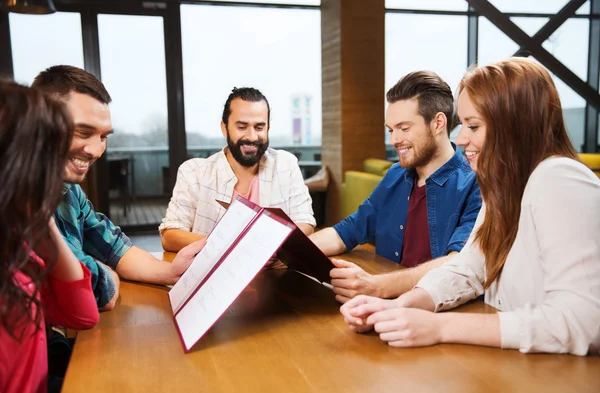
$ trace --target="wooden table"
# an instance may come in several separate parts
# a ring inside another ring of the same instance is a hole
[[[425,348],[405,349],[392,348],[381,342],[376,334],[360,335],[349,330],[339,312],[339,307],[330,290],[292,271],[281,269],[262,271],[226,314],[200,341],[188,355],[184,353],[172,321],[172,315],[165,287],[121,282],[121,299],[115,309],[102,315],[97,328],[79,333],[62,392],[185,392],[189,391],[220,392],[527,392],[600,392],[600,358],[563,355],[525,355],[517,351],[462,345],[439,345]],[[358,250],[345,255],[346,259],[354,261],[370,272],[382,272],[398,269],[397,265],[364,250]],[[480,302],[473,302],[458,309],[464,312],[495,312],[492,308]]]

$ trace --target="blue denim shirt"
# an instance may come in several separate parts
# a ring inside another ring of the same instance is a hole
[[[426,180],[427,209],[431,254],[434,259],[462,249],[472,230],[481,206],[481,196],[475,174],[462,154],[458,150],[451,159]],[[409,199],[416,176],[416,170],[403,168],[397,163],[391,167],[372,193],[359,207],[357,211],[333,227],[341,238],[348,251],[357,245],[375,241],[377,254],[398,263],[402,260],[402,255],[404,232],[407,220]]]
[[[79,185],[73,184],[65,184],[63,191],[63,200],[54,215],[57,226],[71,250],[75,255],[91,272],[92,288],[99,308],[104,307],[112,298],[116,290],[116,285],[110,271],[105,265],[115,269],[120,259],[132,246],[130,239],[104,215],[95,211],[93,206]]]

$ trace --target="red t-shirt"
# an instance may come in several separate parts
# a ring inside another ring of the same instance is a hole
[[[0,392],[7,393],[20,392],[46,392],[48,368],[45,322],[55,325],[78,329],[88,329],[97,324],[99,317],[97,306],[91,286],[91,278],[89,270],[82,264],[84,275],[83,279],[70,282],[63,282],[49,278],[48,282],[39,291],[43,312],[40,325],[37,330],[33,323],[21,324],[19,329],[15,332],[18,338],[21,334],[21,341],[16,340],[0,325]],[[31,294],[34,290],[29,277],[17,270],[14,276],[15,282]],[[43,267],[44,263],[39,257],[32,255]]]
[[[426,185],[418,187],[415,180],[409,200],[408,212],[407,219],[404,230],[404,237],[401,264],[406,267],[413,267],[432,259],[427,211]]]

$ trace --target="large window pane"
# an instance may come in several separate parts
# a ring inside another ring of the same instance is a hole
[[[126,217],[120,203],[123,198],[159,196],[171,194],[164,187],[168,164],[167,102],[164,45],[163,18],[154,16],[98,15],[98,22],[102,80],[112,97],[111,112],[115,133],[109,137],[108,159],[109,161],[112,191],[111,212],[113,220],[122,225],[147,225],[159,223],[167,204],[156,209],[151,205],[140,208],[139,201],[133,206],[133,210]],[[125,189],[120,188],[125,181]]]
[[[233,87],[251,86],[260,89],[271,103],[271,128],[269,134],[271,146],[285,148],[297,153],[301,160],[312,161],[320,153],[321,129],[321,59],[320,12],[316,10],[282,9],[193,5],[181,5],[186,128],[189,154],[193,156],[206,156],[226,145],[219,128],[224,104]],[[311,149],[303,146],[316,146]]]
[[[519,46],[494,25],[486,17],[479,17],[478,61],[479,66],[504,59],[513,55],[519,50]],[[526,33],[532,37],[535,33],[547,23],[548,18],[516,17],[510,19]]]
[[[569,19],[552,34],[549,39],[543,43],[543,47],[552,54],[580,78],[585,81],[587,77],[588,45],[589,41],[589,20],[585,19]]]
[[[423,0],[419,1],[409,0],[386,0],[385,3],[386,8],[391,9],[412,9],[435,10],[467,11],[468,3],[464,0]]]
[[[242,0],[246,3],[267,4],[276,4],[297,5],[315,5],[317,6],[321,4],[321,0]],[[218,2],[238,2],[241,0],[212,0]]]
[[[80,14],[59,12],[51,15],[28,15],[9,13],[9,17],[14,75],[16,81],[28,85],[32,83],[34,77],[41,71],[51,66],[62,64],[84,68]]]
[[[385,79],[386,91],[394,85],[401,77],[410,72],[420,70],[431,70],[439,74],[450,86],[454,91],[467,68],[467,17],[455,16],[400,14],[388,13],[386,17],[385,38],[386,45],[385,54]]]
[[[544,1],[536,0],[488,0],[497,8],[503,12],[535,13],[550,13],[554,14],[564,7],[569,0],[542,0]],[[582,8],[586,7],[589,11],[589,5],[584,4]]]
[[[570,19],[553,34],[542,46],[583,80],[585,80],[587,72],[588,21],[581,19]],[[483,65],[509,57],[517,51],[519,46],[485,18],[480,17],[479,24],[479,64]],[[581,150],[584,137],[584,126],[585,100],[558,78],[552,74],[553,79],[556,85],[564,111],[565,122],[572,142],[577,150]],[[547,22],[547,18],[511,18],[515,23],[529,35],[533,35]]]

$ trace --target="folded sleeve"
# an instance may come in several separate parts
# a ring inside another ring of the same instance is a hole
[[[312,201],[307,187],[304,182],[300,168],[295,157],[293,157],[293,162],[290,174],[289,207],[290,214],[289,215],[293,222],[297,224],[302,223],[316,226],[316,222],[314,216],[312,206]]]
[[[577,355],[586,355],[591,348],[600,348],[600,182],[591,171],[573,160],[562,158],[553,160],[538,171],[535,182],[531,183],[531,196],[529,204],[523,207],[532,218],[535,228],[544,278],[545,301],[540,304],[527,303],[523,306],[510,312],[499,313],[503,348],[516,348],[523,352],[571,353]]]
[[[165,217],[159,227],[159,231],[161,236],[166,229],[180,229],[186,231],[191,231],[193,226],[194,218],[196,214],[199,191],[199,181],[195,177],[192,168],[194,164],[191,159],[181,165],[179,169],[176,182],[171,199],[168,206]]]
[[[345,245],[346,249],[350,250],[360,244],[364,244],[375,240],[376,230],[378,223],[378,212],[384,199],[390,192],[385,185],[390,182],[388,181],[390,175],[395,172],[389,170],[381,181],[380,181],[367,199],[358,207],[357,211],[338,223],[332,227],[338,234]]]
[[[49,324],[78,329],[87,329],[91,328],[97,324],[99,320],[99,313],[91,286],[90,272],[82,263],[81,266],[85,276],[79,280],[67,282],[57,280],[50,278],[47,284],[42,287],[41,292],[46,320]]]
[[[122,230],[103,214],[96,212],[93,206],[81,188],[77,187],[77,197],[80,211],[83,217],[82,231],[83,235],[83,252],[115,269],[119,261],[126,252],[132,247],[132,243]]]
[[[460,252],[465,245],[469,237],[472,232],[482,204],[479,186],[475,178],[470,185],[470,189],[464,210],[462,212],[459,222],[452,235],[446,247],[445,253],[446,255],[453,251]]]
[[[116,291],[116,284],[109,267],[99,262],[94,258],[87,254],[81,249],[74,247],[69,244],[70,249],[74,253],[75,257],[85,265],[90,274],[90,281],[98,309],[101,309],[109,303]]]
[[[484,293],[485,273],[485,258],[478,245],[474,243],[474,238],[476,230],[483,221],[486,209],[482,207],[477,218],[474,228],[464,248],[441,266],[428,272],[419,282],[416,286],[427,291],[434,301],[436,312],[454,308],[471,300]]]

